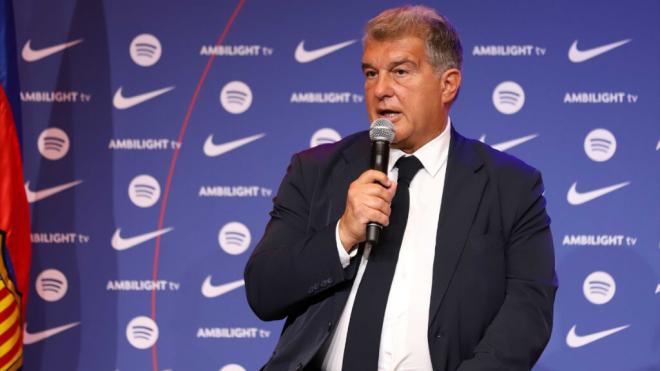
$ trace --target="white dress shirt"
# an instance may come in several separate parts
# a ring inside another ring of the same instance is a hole
[[[450,140],[450,119],[441,134],[413,153],[424,166],[413,179],[409,187],[410,205],[407,224],[404,234],[384,316],[379,352],[378,369],[382,371],[432,370],[427,337],[437,229],[443,191]],[[333,334],[325,345],[326,349],[322,365],[324,371],[341,371],[347,334],[354,300],[368,261],[370,249],[365,249],[361,259],[357,274],[342,314]],[[394,181],[398,176],[398,169],[394,168],[396,161],[406,154],[399,149],[390,149],[388,176]],[[351,257],[357,253],[356,248],[349,255],[343,247],[339,238],[338,225],[335,233],[340,260],[344,268],[349,265]]]

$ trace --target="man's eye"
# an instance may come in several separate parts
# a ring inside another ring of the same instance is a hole
[[[372,78],[376,76],[376,72],[372,70],[368,70],[364,72],[366,78]]]
[[[408,73],[408,71],[404,69],[395,69],[394,72],[395,75],[399,77],[404,76],[406,76]]]

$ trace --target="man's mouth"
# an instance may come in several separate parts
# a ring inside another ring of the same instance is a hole
[[[378,117],[387,119],[391,121],[395,121],[399,119],[402,115],[400,111],[385,109],[383,110],[377,110],[377,115]]]

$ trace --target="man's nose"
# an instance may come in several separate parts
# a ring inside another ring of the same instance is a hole
[[[374,93],[378,99],[382,99],[393,96],[393,90],[391,77],[386,73],[380,73],[376,82]]]

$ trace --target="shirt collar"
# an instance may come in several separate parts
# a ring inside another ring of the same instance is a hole
[[[451,123],[451,119],[448,117],[446,126],[442,133],[427,143],[425,144],[412,154],[418,158],[422,164],[424,168],[431,176],[435,176],[447,160],[450,141]],[[399,149],[391,148],[390,151],[388,167],[388,171],[391,171],[399,158],[407,154]]]

